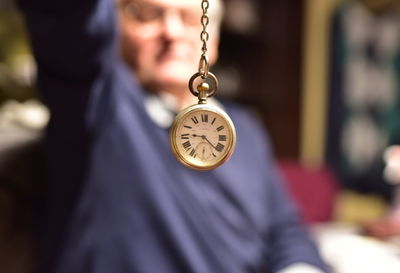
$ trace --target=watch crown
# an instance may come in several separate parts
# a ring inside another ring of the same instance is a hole
[[[199,104],[206,104],[206,100],[208,96],[208,92],[210,89],[210,87],[208,83],[207,82],[203,82],[197,86],[198,96],[199,100]]]

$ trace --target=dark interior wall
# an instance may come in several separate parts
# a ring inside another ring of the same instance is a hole
[[[302,76],[301,72],[302,60],[303,18],[304,0],[270,0],[264,1],[258,0],[257,5],[258,26],[255,32],[249,35],[236,33],[228,30],[223,31],[221,45],[221,63],[235,65],[240,73],[241,77],[239,92],[235,96],[240,100],[254,106],[258,110],[268,130],[273,142],[276,154],[280,157],[299,157],[301,110],[301,88]]]

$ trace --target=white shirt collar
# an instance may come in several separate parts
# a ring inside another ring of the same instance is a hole
[[[174,96],[165,92],[161,92],[157,94],[149,93],[146,97],[144,104],[147,112],[152,121],[156,123],[159,127],[164,128],[168,128],[171,126],[174,119],[178,111],[178,102]],[[216,106],[222,109],[225,109],[220,102],[214,98],[210,98],[206,101],[211,105]]]

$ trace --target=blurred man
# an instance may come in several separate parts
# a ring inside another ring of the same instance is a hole
[[[294,207],[283,190],[270,153],[270,147],[261,127],[242,107],[231,103],[222,104],[236,125],[238,139],[235,153],[227,163],[214,171],[197,172],[184,167],[173,156],[168,145],[168,129],[176,111],[196,101],[186,88],[188,79],[196,70],[201,51],[200,32],[201,1],[175,0],[150,0],[122,1],[117,3],[121,33],[117,34],[114,13],[114,3],[110,0],[77,1],[20,0],[19,4],[25,15],[39,69],[39,85],[52,114],[48,132],[48,201],[39,272],[75,273],[146,272],[218,273],[268,272],[322,272],[324,268],[316,249],[300,223]],[[217,59],[218,28],[218,24],[209,27],[213,40],[208,43],[211,63]],[[213,24],[221,19],[221,2],[211,1],[211,20]],[[117,48],[121,51],[124,61],[119,58]]]
[[[173,95],[179,103],[179,107],[184,107],[196,103],[197,99],[188,91],[187,84],[188,80],[197,70],[202,44],[199,37],[201,31],[200,18],[202,14],[201,1],[139,1],[119,0],[118,14],[121,32],[121,49],[123,58],[132,69],[132,71],[142,85],[147,91],[159,93],[161,91]],[[210,9],[211,23],[206,30],[210,33],[210,40],[207,45],[210,64],[216,63],[218,51],[219,27],[222,17],[222,7],[220,1],[212,1]]]

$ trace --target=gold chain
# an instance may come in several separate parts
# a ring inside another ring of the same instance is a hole
[[[209,70],[209,64],[207,54],[207,43],[209,39],[209,34],[207,31],[207,27],[209,23],[208,9],[209,7],[209,0],[202,0],[201,6],[202,10],[202,14],[201,19],[202,30],[200,34],[200,38],[203,44],[201,49],[202,53],[200,59],[198,72],[191,77],[189,81],[189,89],[191,93],[199,98],[199,104],[205,104],[207,97],[213,96],[216,92],[218,88],[218,81],[216,77]],[[195,82],[198,77],[200,77],[204,80],[199,84],[197,84],[196,90],[194,87]]]
[[[200,34],[200,38],[203,44],[202,47],[202,54],[200,59],[199,68],[199,72],[201,73],[202,77],[202,78],[206,78],[208,76],[209,66],[207,55],[207,42],[209,39],[209,34],[206,29],[209,23],[209,19],[208,14],[209,3],[208,0],[202,0],[201,6],[203,14],[202,13],[201,20],[202,30]]]

